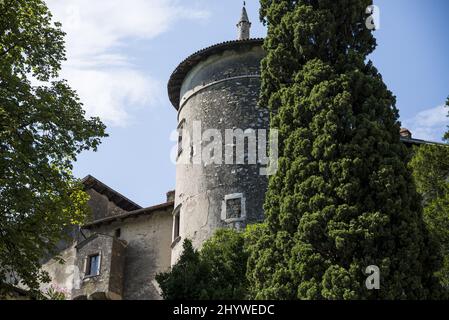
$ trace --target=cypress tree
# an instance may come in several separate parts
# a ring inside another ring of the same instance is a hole
[[[260,299],[422,299],[439,297],[440,289],[434,275],[442,260],[434,249],[423,220],[421,200],[415,189],[408,164],[409,153],[399,138],[400,125],[394,97],[384,84],[381,75],[367,58],[377,45],[372,33],[365,25],[367,7],[373,3],[369,0],[261,0],[261,20],[268,25],[268,34],[264,45],[267,55],[262,64],[262,86],[260,103],[271,109],[271,127],[279,129],[279,170],[270,180],[265,204],[266,222],[259,230],[258,240],[253,242],[249,250],[248,276],[253,296]],[[364,283],[368,276],[365,271],[370,264],[380,268],[380,290],[368,290]]]

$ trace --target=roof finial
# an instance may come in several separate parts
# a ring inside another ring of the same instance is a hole
[[[240,20],[237,25],[238,29],[238,39],[241,40],[248,40],[250,37],[250,33],[251,23],[249,20],[248,15],[246,9],[246,1],[243,1],[243,6]]]

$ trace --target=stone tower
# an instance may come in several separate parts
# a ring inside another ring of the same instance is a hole
[[[198,51],[183,61],[172,74],[168,84],[169,98],[178,113],[178,160],[176,168],[176,190],[174,215],[172,253],[172,264],[176,262],[182,250],[182,243],[186,238],[191,239],[195,248],[200,248],[203,242],[213,235],[217,228],[232,228],[241,229],[248,223],[262,221],[264,196],[267,186],[267,176],[261,175],[259,157],[255,162],[248,153],[251,133],[261,129],[269,129],[269,114],[267,109],[257,106],[260,88],[260,63],[265,54],[262,48],[263,39],[249,39],[250,22],[244,7],[239,25],[239,39],[220,43]],[[245,147],[244,163],[237,161],[237,156],[231,154],[232,164],[225,164],[225,150],[237,150],[238,139],[225,140],[226,132],[236,133],[240,129],[249,136],[243,139]],[[215,160],[212,164],[201,161],[201,157],[213,141],[223,149],[223,155],[213,154]],[[221,134],[222,139],[210,138],[210,133]],[[258,136],[258,148],[262,145]]]

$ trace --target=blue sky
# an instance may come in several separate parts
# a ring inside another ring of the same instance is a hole
[[[171,73],[180,62],[193,52],[216,43],[236,38],[236,25],[243,1],[235,0],[46,0],[57,21],[61,21],[67,34],[67,60],[61,74],[78,91],[88,115],[98,115],[107,124],[110,137],[105,139],[97,152],[86,152],[80,156],[74,168],[75,176],[82,178],[89,173],[144,207],[165,201],[165,191],[175,189],[175,167],[170,158],[170,154],[175,142],[169,139],[176,126],[176,114],[167,97],[166,85]],[[375,32],[379,47],[370,58],[381,72],[388,87],[397,97],[397,103],[403,124],[410,129],[416,138],[439,140],[449,122],[442,107],[449,92],[449,40],[447,16],[449,12],[449,0],[378,0],[374,2],[380,9],[380,30]],[[248,13],[253,24],[252,37],[263,37],[267,32],[258,20],[258,0],[247,0]]]

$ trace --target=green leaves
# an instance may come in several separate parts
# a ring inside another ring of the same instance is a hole
[[[205,299],[212,300],[244,299],[247,294],[246,270],[247,256],[246,250],[244,250],[245,240],[245,234],[229,229],[217,230],[213,237],[204,243],[203,248],[199,252],[193,249],[191,241],[186,239],[183,245],[183,252],[178,261],[172,268],[170,272],[160,274],[155,277],[161,287],[164,299],[171,300],[181,299],[182,300],[201,300]]]
[[[65,59],[64,44],[64,34],[60,28],[60,24],[51,22],[52,17],[44,2],[35,0],[30,1],[24,0],[5,0],[0,6],[1,21],[0,30],[0,58],[5,66],[12,68],[14,73],[24,77],[28,73],[30,73],[39,80],[46,81],[57,76],[61,63]]]
[[[380,75],[370,62],[365,62],[375,46],[375,40],[365,25],[365,8],[373,2],[368,0],[329,1],[276,1],[262,0],[261,16],[268,26],[268,35],[264,44],[267,55],[262,64],[262,90],[259,103],[270,108],[272,114],[271,127],[279,129],[279,171],[270,179],[265,205],[266,221],[249,248],[248,274],[251,296],[262,299],[421,299],[438,296],[439,290],[434,274],[440,262],[439,253],[432,248],[433,241],[426,230],[419,196],[416,192],[407,163],[410,153],[399,139],[400,126],[394,96],[387,89]],[[365,268],[371,265],[379,266],[381,274],[381,291],[372,291],[365,287]]]
[[[434,246],[438,248],[444,258],[441,268],[437,273],[441,283],[447,291],[449,287],[449,190],[449,146],[433,145],[424,145],[415,149],[415,153],[409,165],[413,171],[413,176],[418,190],[422,195],[424,203],[424,219],[429,230],[435,242]]]
[[[105,127],[98,118],[86,119],[84,111],[77,95],[64,80],[56,80],[62,62],[65,58],[64,37],[60,24],[52,22],[52,17],[44,2],[40,0],[6,0],[0,4],[0,226],[0,284],[12,275],[20,282],[33,290],[37,290],[40,282],[49,282],[48,276],[40,270],[40,261],[44,256],[54,254],[55,245],[63,236],[63,229],[82,222],[87,212],[87,196],[82,190],[82,186],[73,176],[71,171],[73,162],[81,151],[91,149],[96,150],[102,137],[106,136]],[[32,85],[32,81],[38,80],[40,85]]]
[[[201,260],[198,251],[194,249],[191,241],[186,239],[183,244],[183,252],[178,261],[172,268],[172,270],[168,272],[156,275],[156,279],[162,290],[162,297],[166,300],[195,300],[206,299],[207,294],[206,290],[207,284],[204,277],[207,273],[205,264]]]

